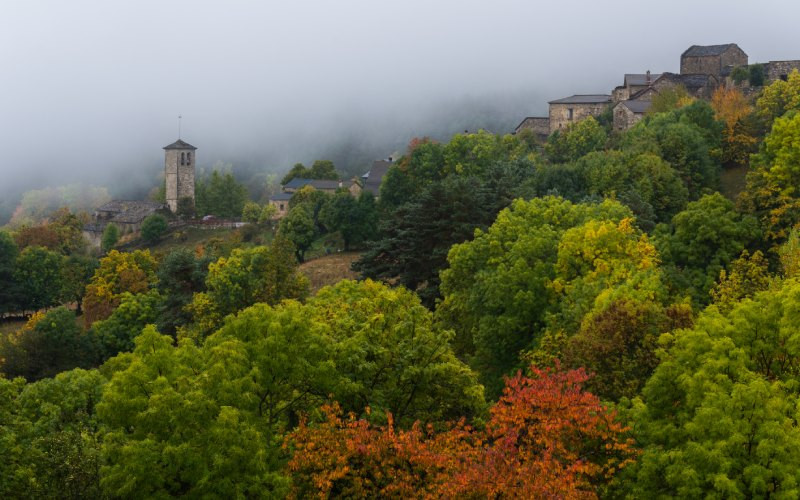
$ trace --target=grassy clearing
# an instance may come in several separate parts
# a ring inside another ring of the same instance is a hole
[[[342,252],[324,256],[307,261],[300,266],[300,271],[309,278],[311,286],[312,293],[314,293],[324,286],[332,285],[344,279],[356,279],[358,274],[350,269],[350,265],[361,255],[356,252]]]

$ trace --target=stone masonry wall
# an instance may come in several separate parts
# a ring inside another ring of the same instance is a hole
[[[165,159],[165,186],[166,202],[172,212],[177,211],[178,193],[178,172],[179,154],[178,150],[166,150]]]
[[[576,104],[558,103],[549,105],[549,115],[550,133],[567,127],[569,124],[577,122],[590,116],[598,116],[604,112],[609,103],[589,104]],[[572,108],[572,117],[570,120],[569,111]]]
[[[768,81],[772,81],[777,80],[789,75],[791,71],[796,69],[800,72],[800,60],[790,60],[786,61],[771,61],[765,65],[765,75]]]
[[[519,133],[523,130],[529,130],[539,137],[547,137],[550,132],[549,117],[528,117],[516,128],[515,133]]]

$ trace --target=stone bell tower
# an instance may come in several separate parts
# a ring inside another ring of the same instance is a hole
[[[164,148],[165,152],[165,171],[166,193],[166,203],[174,214],[178,209],[179,200],[186,198],[190,198],[193,207],[195,200],[195,152],[197,148],[180,139]]]

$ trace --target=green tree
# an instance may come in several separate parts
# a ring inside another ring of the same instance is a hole
[[[99,427],[94,410],[96,403],[100,400],[102,388],[106,381],[98,372],[77,369],[26,385],[21,378],[10,380],[0,377],[0,454],[4,457],[0,464],[0,495],[4,498],[19,498],[23,491],[26,498],[63,498],[68,499],[103,498],[99,478],[100,458]]]
[[[724,314],[712,306],[699,318],[694,328],[676,331],[659,339],[664,351],[661,362],[642,392],[641,399],[635,401],[629,416],[635,424],[635,438],[643,448],[643,453],[622,484],[628,496],[641,498],[666,497],[792,498],[800,494],[800,431],[796,418],[798,403],[797,377],[798,313],[796,303],[800,288],[796,281],[790,280],[778,289],[756,293],[752,299],[741,302]]]
[[[221,217],[228,217],[233,218],[241,216],[243,208],[248,196],[246,187],[238,182],[236,180],[232,173],[228,171],[223,173],[215,169],[208,178],[196,180],[196,211],[200,216],[209,214]]]
[[[788,76],[786,81],[779,79],[772,82],[769,86],[765,87],[756,102],[756,112],[769,129],[774,120],[782,116],[787,112],[791,110],[800,110],[800,73],[795,69]]]
[[[322,224],[330,231],[339,231],[342,237],[345,251],[349,251],[352,245],[359,245],[368,240],[373,236],[376,230],[376,222],[377,214],[373,195],[368,192],[362,193],[357,200],[348,192],[340,192],[327,200],[320,211],[319,217]]]
[[[800,150],[797,146],[797,142],[800,138],[800,112],[790,111],[784,116],[774,120],[771,132],[765,137],[759,153],[751,157],[751,170],[748,174],[746,188],[741,194],[738,201],[742,208],[758,217],[765,232],[766,239],[771,243],[782,243],[800,218],[800,192],[795,185],[800,179],[800,169],[796,163],[800,157]],[[800,85],[800,73],[795,79]]]
[[[607,134],[601,125],[591,116],[568,126],[564,131],[556,131],[549,137],[544,149],[550,160],[555,163],[561,163],[576,160],[589,152],[602,150],[607,140]]]
[[[14,279],[19,285],[20,300],[19,305],[24,311],[34,311],[55,305],[59,302],[63,284],[62,271],[63,257],[59,254],[40,247],[26,247],[15,260]]]
[[[166,219],[163,215],[157,214],[152,214],[143,220],[141,228],[141,236],[148,244],[153,244],[159,241],[165,234],[168,228],[168,224]]]
[[[502,386],[502,376],[519,366],[520,350],[537,346],[549,312],[553,310],[558,289],[550,285],[556,276],[556,264],[559,254],[559,241],[568,229],[579,226],[590,220],[607,221],[618,223],[633,214],[618,202],[606,201],[600,204],[573,204],[560,198],[548,197],[529,201],[515,200],[510,207],[500,212],[492,226],[486,231],[476,231],[474,240],[453,246],[448,255],[449,267],[441,272],[443,300],[437,311],[440,320],[456,331],[455,345],[462,356],[466,356],[479,372],[490,394],[495,395]]]
[[[309,172],[311,179],[338,180],[340,177],[333,162],[329,160],[316,160],[312,165]]]
[[[745,249],[739,258],[731,262],[727,269],[720,271],[718,282],[710,291],[713,303],[721,310],[725,310],[733,306],[738,302],[751,297],[757,292],[768,289],[771,280],[768,270],[769,263],[760,251],[754,252],[752,256]]]
[[[235,249],[228,258],[222,257],[216,262],[209,265],[208,274],[205,281],[206,291],[194,295],[190,309],[193,314],[195,322],[193,335],[202,337],[211,333],[219,327],[224,317],[259,302],[272,305],[289,298],[302,299],[308,294],[308,280],[298,272],[297,263],[293,255],[293,245],[279,234],[270,245],[245,249]]]
[[[688,204],[685,210],[674,216],[670,226],[662,225],[657,229],[655,237],[656,245],[667,267],[676,292],[683,293],[690,291],[697,302],[701,304],[707,303],[709,299],[709,292],[720,273],[726,266],[740,255],[742,251],[759,238],[760,232],[757,221],[754,217],[737,213],[732,202],[717,193]]]
[[[88,334],[97,351],[97,360],[99,364],[107,359],[116,355],[121,352],[131,352],[134,347],[134,338],[140,334],[145,326],[156,323],[159,319],[159,311],[163,298],[157,290],[151,290],[145,293],[135,294],[123,293],[119,305],[108,318],[94,322]]]
[[[77,313],[81,314],[81,305],[85,292],[87,286],[100,262],[95,257],[80,255],[71,255],[64,260],[62,270],[62,283],[61,300],[67,303],[74,302],[77,307]]]
[[[248,223],[253,224],[258,223],[262,211],[262,207],[256,202],[249,201],[244,204],[241,216],[242,220]]]
[[[205,291],[205,281],[208,273],[209,257],[197,257],[192,250],[185,248],[178,248],[168,253],[159,265],[157,273],[158,282],[157,287],[162,297],[159,307],[157,321],[159,332],[175,336],[178,328],[191,322],[192,315],[185,307],[192,302],[193,294]]]
[[[310,247],[316,237],[317,233],[312,215],[312,208],[305,204],[299,204],[291,208],[286,216],[281,220],[278,233],[282,235],[294,245],[296,258],[300,263],[304,262],[305,253]]]
[[[119,240],[119,229],[114,223],[110,223],[106,225],[103,231],[101,239],[101,248],[103,252],[108,252],[116,245]]]
[[[11,312],[16,312],[17,308],[21,306],[20,293],[14,272],[17,257],[19,253],[18,248],[14,240],[8,232],[0,230],[0,315]]]
[[[689,104],[694,100],[683,85],[677,85],[672,87],[660,90],[653,98],[649,113],[657,113],[668,112]]]
[[[44,314],[41,313],[33,317],[25,327],[3,339],[0,349],[0,357],[3,361],[0,370],[9,377],[21,376],[30,381],[38,380],[45,377],[52,377],[58,373],[78,367],[90,367],[94,361],[94,353],[91,343],[76,321],[75,313],[64,307],[58,307]]]

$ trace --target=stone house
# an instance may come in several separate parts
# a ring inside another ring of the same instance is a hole
[[[617,131],[623,131],[630,128],[641,120],[652,105],[651,100],[627,100],[618,102],[613,109],[613,128]]]
[[[680,59],[680,72],[682,75],[691,74],[702,74],[715,76],[719,82],[720,77],[724,76],[725,71],[737,66],[746,66],[748,63],[748,55],[734,43],[728,44],[703,46],[697,45],[693,45],[683,52]]]
[[[153,214],[161,212],[168,213],[169,207],[165,204],[151,201],[127,200],[114,200],[97,208],[93,214],[93,221],[83,227],[83,235],[93,246],[100,247],[102,234],[108,224],[114,224],[122,235],[138,232],[144,219]]]
[[[657,92],[679,86],[683,86],[692,97],[704,99],[710,99],[715,89],[720,86],[720,79],[714,75],[708,74],[678,74],[665,72],[653,83],[652,88]]]
[[[393,158],[389,157],[388,159],[382,160],[375,160],[372,165],[369,171],[361,176],[364,191],[372,193],[376,200],[380,194],[380,187],[385,176],[389,169],[393,164]]]
[[[550,121],[548,117],[527,117],[514,129],[514,134],[518,134],[524,130],[530,130],[536,138],[543,141],[546,140],[550,132]]]
[[[614,103],[630,99],[635,95],[643,90],[651,87],[654,81],[661,77],[661,73],[653,74],[648,70],[645,74],[625,74],[623,85],[615,88],[612,92],[612,99]]]
[[[295,193],[306,186],[310,186],[315,189],[329,194],[333,194],[345,187],[352,196],[356,197],[361,193],[362,188],[355,178],[347,182],[339,180],[328,180],[297,178],[293,178],[286,184],[282,186],[282,192],[275,194],[269,198],[268,203],[276,208],[276,212],[273,219],[279,219],[287,215],[289,210],[289,202]]]
[[[550,133],[560,130],[573,123],[577,122],[590,116],[598,116],[604,112],[612,102],[612,95],[604,94],[594,94],[590,95],[575,95],[549,102],[549,119]]]
[[[294,193],[282,192],[276,194],[269,198],[268,203],[276,208],[276,212],[272,219],[278,219],[282,218],[288,214],[289,208],[289,202]]]
[[[788,60],[784,61],[771,61],[765,64],[765,77],[767,81],[784,80],[784,81],[788,79],[788,75],[794,70],[800,71],[800,60]]]

